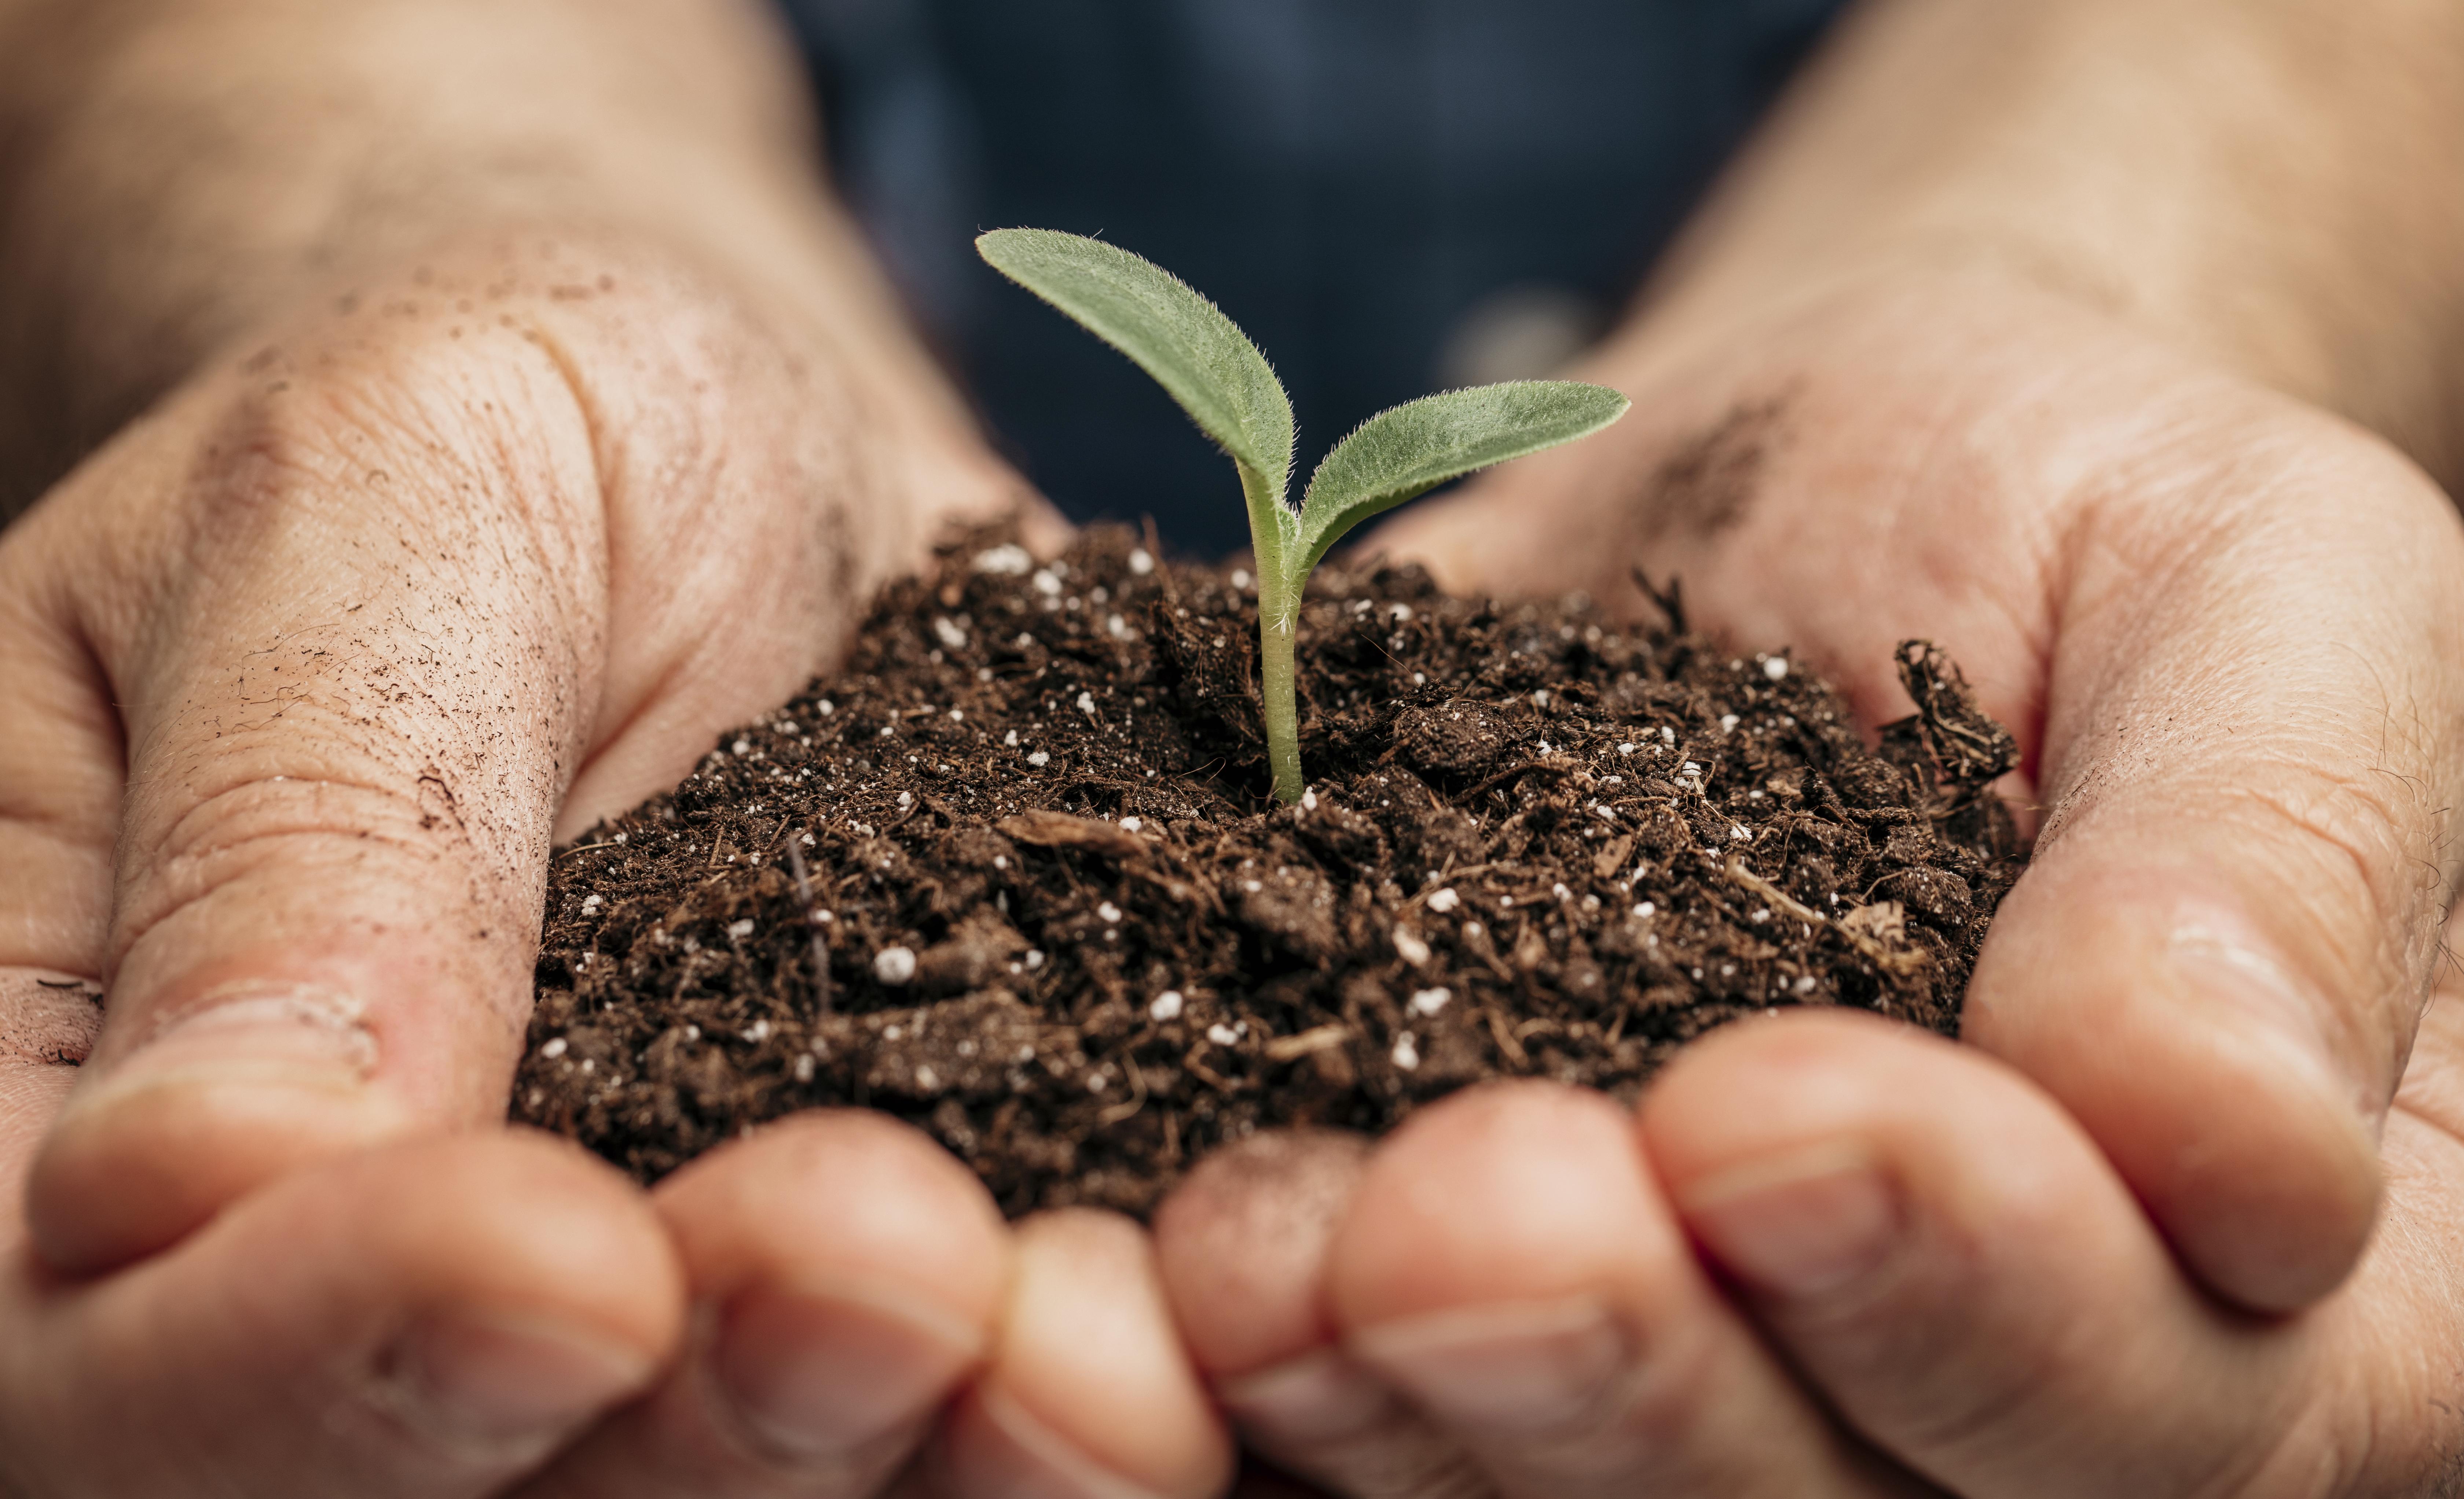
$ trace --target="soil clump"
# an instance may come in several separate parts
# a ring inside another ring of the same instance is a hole
[[[1632,1098],[1679,1045],[1721,1023],[1780,1005],[1855,1005],[1951,1035],[1979,942],[2024,855],[1990,783],[2015,763],[2015,746],[1930,646],[1903,646],[1899,667],[1921,711],[1866,746],[1832,689],[1784,656],[1738,657],[1689,632],[1672,589],[1663,627],[1617,623],[1581,598],[1508,605],[1443,596],[1416,567],[1319,568],[1298,621],[1303,754],[1312,791],[1298,807],[1271,803],[1255,687],[1256,593],[1243,571],[1169,563],[1126,528],[1107,528],[1041,565],[1002,533],[975,536],[879,600],[844,671],[722,741],[680,787],[591,832],[554,861],[529,1046],[514,1089],[514,1117],[572,1135],[646,1182],[759,1123],[809,1106],[869,1106],[915,1122],[975,1168],[1008,1213],[1083,1202],[1142,1214],[1208,1149],[1264,1128],[1303,1124],[1380,1134],[1425,1102],[1490,1076],[1543,1076]]]

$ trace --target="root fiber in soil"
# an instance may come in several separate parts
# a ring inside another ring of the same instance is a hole
[[[912,1120],[974,1167],[1008,1213],[1084,1202],[1143,1214],[1208,1149],[1276,1125],[1386,1132],[1419,1105],[1486,1077],[1540,1076],[1632,1098],[1679,1045],[1727,1020],[1787,1005],[1854,1005],[1950,1035],[1979,941],[2022,856],[1991,783],[2016,757],[1939,652],[1910,642],[1899,667],[1921,711],[1866,746],[1834,691],[1784,656],[1737,657],[1688,632],[1673,591],[1661,628],[1617,623],[1581,599],[1506,605],[1442,596],[1417,568],[1319,569],[1298,625],[1304,760],[1312,791],[1298,807],[1271,802],[1255,691],[1255,591],[1238,569],[1178,566],[1118,528],[1092,531],[1047,565],[999,534],[977,537],[880,599],[845,669],[762,721],[727,736],[680,787],[599,828],[556,858],[515,1117],[572,1135],[645,1181],[764,1121],[811,1106],[864,1105]]]

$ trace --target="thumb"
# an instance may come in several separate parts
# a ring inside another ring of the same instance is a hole
[[[53,564],[79,579],[83,630],[122,711],[129,755],[108,938],[104,1031],[33,1166],[27,1207],[35,1249],[57,1269],[97,1271],[165,1246],[253,1185],[295,1164],[375,1140],[498,1116],[527,1012],[551,819],[586,729],[602,608],[601,519],[588,425],[547,354],[507,328],[458,339],[345,344],[309,365],[207,381],[103,454],[45,503],[59,537]]]
[[[2464,691],[2453,671],[2464,638],[2464,536],[2437,489],[2394,454],[2323,419],[2270,408],[2267,425],[2216,436],[2222,455],[2145,475],[2084,507],[2059,599],[2041,775],[2047,808],[2035,860],[1999,913],[1972,982],[1966,1033],[2048,1088],[2091,1132],[2195,1273],[2225,1297],[2266,1312],[2305,1306],[2339,1284],[2368,1241],[2379,1189],[2375,1144],[2425,1003],[2453,870]]]

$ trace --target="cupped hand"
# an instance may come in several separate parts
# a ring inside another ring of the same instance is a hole
[[[1905,712],[1888,663],[1903,637],[1941,642],[2021,738],[2040,819],[2036,861],[2004,906],[1973,979],[1962,1048],[1842,1016],[1802,1015],[1738,1027],[1681,1057],[1634,1124],[1600,1100],[1525,1084],[1445,1102],[1376,1150],[1317,1136],[1266,1141],[1199,1174],[1159,1220],[1165,1272],[1198,1359],[1253,1441],[1346,1494],[1831,1493],[2411,1494],[2442,1475],[2464,1432],[2439,1391],[2464,1351],[2458,1043],[2452,998],[2429,1009],[2452,887],[2464,635],[2464,532],[2438,488],[2383,444],[2327,416],[2184,360],[2058,297],[1982,276],[1863,287],[1674,344],[1640,336],[1591,368],[1637,398],[1624,427],[1407,517],[1384,540],[1459,586],[1639,601],[1631,569],[1682,578],[1693,619],[1749,648],[1787,646],[1840,677],[1869,722]]]
[[[173,1248],[109,1276],[67,1277],[32,1250],[20,1203],[29,1158],[72,1091],[99,1022],[86,987],[67,974],[12,966],[0,977],[0,1491],[25,1498],[143,1499],[215,1492],[259,1495],[480,1496],[543,1462],[565,1436],[653,1385],[683,1331],[686,1289],[674,1247],[632,1187],[569,1147],[515,1135],[407,1141],[296,1171],[239,1201]]]
[[[660,1185],[655,1201],[680,1245],[701,1318],[677,1370],[651,1398],[594,1431],[518,1494],[519,1499],[852,1499],[885,1492],[901,1499],[1211,1499],[1228,1481],[1230,1439],[1176,1331],[1146,1230],[1117,1215],[1078,1209],[1041,1214],[1005,1230],[979,1182],[933,1140],[877,1113],[803,1113],[695,1161]]]
[[[2453,1252],[2464,1217],[2464,995],[2450,987],[2431,1013],[2384,1137],[2391,1189],[2381,1231],[2347,1282],[2304,1313],[2261,1317],[2221,1304],[2186,1271],[2095,1143],[2044,1091],[1986,1053],[1851,1013],[1805,1013],[1742,1023],[1682,1053],[1635,1118],[1593,1095],[1540,1083],[1497,1084],[1432,1106],[1376,1150],[1332,1135],[1259,1138],[1201,1166],[1157,1222],[1166,1282],[1196,1357],[1247,1442],[1349,1499],[1573,1499],[1658,1492],[1837,1499],[1953,1494],[1969,1499],[2062,1499],[2077,1494],[2327,1499],[2443,1493],[2456,1477],[2453,1376],[2464,1350]]]
[[[1033,501],[948,401],[818,304],[642,236],[513,230],[467,234],[394,276],[335,292],[221,358],[82,466],[0,540],[0,1179],[11,1206],[0,1225],[0,1484],[31,1494],[474,1494],[505,1491],[867,1495],[906,1467],[944,1403],[966,1393],[929,1454],[959,1495],[1061,1466],[1173,1496],[1212,1487],[1223,1441],[1159,1314],[1130,1318],[1110,1363],[1071,1337],[1076,1304],[1120,1298],[1148,1263],[1145,1238],[1112,1220],[1058,1219],[1012,1235],[976,1184],[919,1137],[856,1115],[806,1120],[731,1146],[646,1197],[568,1149],[502,1130],[551,845],[678,777],[722,729],[787,697],[842,645],[877,583],[918,561],[941,525]],[[1102,1419],[1115,1407],[1143,1413],[1126,1437]]]
[[[2019,1068],[2077,1116],[2197,1274],[2219,1295],[2265,1311],[2307,1305],[2343,1278],[2367,1239],[2379,1187],[2374,1147],[2430,990],[2464,814],[2463,526],[2439,488],[2387,446],[2333,417],[2190,363],[2067,300],[1978,273],[1867,287],[1670,347],[1642,334],[1601,359],[1639,406],[1626,429],[1410,518],[1388,534],[1397,551],[1427,555],[1449,581],[1508,590],[1587,588],[1602,599],[1635,599],[1635,569],[1681,580],[1696,622],[1749,647],[1790,645],[1840,680],[1868,723],[1906,712],[1891,661],[1896,641],[1925,636],[1949,651],[2026,753],[2019,796],[2041,813],[2035,862],[2000,912],[1970,989],[1964,1036]]]

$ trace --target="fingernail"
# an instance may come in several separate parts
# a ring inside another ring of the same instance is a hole
[[[1388,1384],[1341,1350],[1320,1349],[1255,1373],[1217,1382],[1217,1398],[1239,1422],[1287,1443],[1311,1443],[1348,1437],[1373,1428],[1396,1416],[1400,1404]]]
[[[2176,972],[2195,993],[2254,1023],[2239,1035],[2268,1048],[2288,1068],[2326,1094],[2374,1118],[2384,1104],[2362,1097],[2360,1082],[2335,1064],[2335,1053],[2323,1025],[2330,1002],[2295,977],[2291,968],[2236,928],[2237,923],[2195,919],[2173,932],[2167,951]]]
[[[538,1321],[448,1319],[427,1325],[408,1334],[383,1366],[393,1407],[411,1424],[452,1447],[498,1456],[518,1456],[557,1442],[587,1419],[648,1385],[655,1364],[641,1352],[577,1328]]]
[[[992,1427],[1012,1450],[992,1465],[979,1461],[970,1465],[1004,1499],[1163,1499],[1158,1495],[1092,1462],[1074,1445],[1001,1391],[987,1389],[979,1396],[979,1406]]]
[[[1539,1434],[1575,1424],[1599,1408],[1633,1359],[1628,1336],[1604,1307],[1587,1298],[1556,1302],[1463,1309],[1388,1322],[1353,1334],[1351,1350],[1441,1417],[1461,1424],[1503,1433]]]
[[[980,1356],[979,1331],[931,1307],[890,1295],[808,1294],[767,1290],[740,1295],[727,1310],[709,1367],[718,1388],[759,1440],[792,1459],[839,1458],[924,1421]]]
[[[319,986],[238,984],[209,991],[164,1022],[132,1051],[109,1063],[96,1077],[90,1096],[108,1097],[162,1087],[194,1083],[214,1086],[281,1087],[301,1091],[356,1091],[373,1072],[379,1055],[375,1039],[363,1022],[363,1007],[354,996]]]
[[[1705,1179],[1682,1197],[1679,1204],[1688,1225],[1727,1270],[1756,1289],[1784,1297],[1806,1299],[1833,1294],[1880,1268],[1902,1237],[1902,1215],[1895,1194],[1862,1150],[1825,1149],[1732,1169]]]
[[[0,1024],[0,1058],[47,1066],[80,1066],[89,1060],[101,1028],[100,985],[92,979],[57,970],[0,967],[0,1013],[10,1018]]]
[[[44,1143],[28,1188],[28,1218],[39,1254],[55,1267],[90,1273],[165,1247],[252,1187],[294,1164],[399,1135],[413,1121],[409,1106],[397,1092],[370,1081],[378,1050],[350,998],[328,990],[233,986],[207,994],[134,1044],[107,1034],[77,1079]]]

